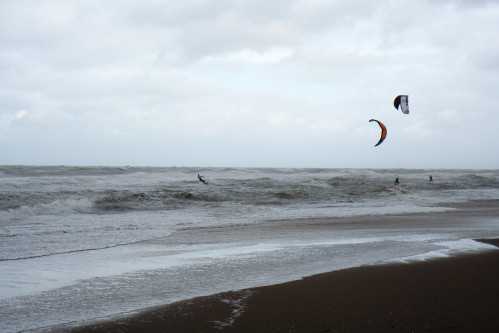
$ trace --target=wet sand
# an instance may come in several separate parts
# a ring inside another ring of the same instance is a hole
[[[287,332],[499,332],[499,239],[480,240],[495,245],[497,249],[420,262],[363,266],[325,273],[286,283],[201,297],[155,308],[134,315],[75,328],[70,332]],[[496,224],[499,213],[499,200],[484,200],[452,205],[456,210],[442,212],[328,219],[294,220],[301,230],[323,228],[347,229],[356,228],[419,228],[430,232],[442,228],[468,227],[470,221],[486,219]],[[274,224],[269,223],[258,226],[274,231]],[[241,227],[233,232],[239,235],[249,231]],[[179,232],[179,239],[186,236]],[[293,227],[292,223],[282,225]],[[277,230],[281,233],[287,230]]]
[[[391,264],[357,267],[308,277],[301,280],[270,286],[225,293],[180,302],[146,311],[137,315],[73,329],[72,332],[499,332],[499,248],[476,253],[407,264]],[[499,238],[482,241],[499,247]]]

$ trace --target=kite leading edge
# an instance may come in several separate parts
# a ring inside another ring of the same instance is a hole
[[[374,121],[378,123],[381,129],[381,136],[378,142],[375,146],[375,147],[379,145],[383,142],[386,137],[387,133],[387,130],[385,126],[379,121],[375,119],[370,119],[369,122],[373,122]]]
[[[408,95],[400,95],[396,97],[394,101],[394,107],[399,110],[399,105],[401,110],[404,114],[409,114],[408,97]]]

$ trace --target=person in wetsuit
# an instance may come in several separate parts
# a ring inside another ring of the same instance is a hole
[[[205,177],[198,174],[198,177],[199,181],[203,182],[206,186],[207,184],[207,182],[202,178]]]
[[[400,185],[398,176],[395,180],[395,186]]]

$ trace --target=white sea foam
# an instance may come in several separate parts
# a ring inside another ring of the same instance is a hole
[[[474,239],[459,239],[461,240],[437,242],[433,244],[442,248],[441,249],[429,251],[424,253],[409,256],[393,259],[386,261],[388,263],[396,262],[405,263],[409,263],[419,261],[424,261],[433,259],[438,258],[444,258],[461,254],[477,252],[491,250],[497,250],[497,247],[489,244],[473,240]]]
[[[87,198],[80,198],[78,199],[60,199],[47,203],[39,203],[32,205],[24,205],[17,208],[10,208],[0,212],[0,222],[15,219],[20,219],[36,215],[58,214],[65,213],[85,213],[92,212],[93,202]]]

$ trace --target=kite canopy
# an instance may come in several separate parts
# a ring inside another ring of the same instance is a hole
[[[400,95],[396,97],[394,101],[394,107],[398,110],[400,105],[401,111],[405,114],[409,114],[408,97],[408,95]]]
[[[379,145],[383,142],[386,137],[387,133],[387,130],[385,126],[379,121],[374,119],[370,119],[369,122],[373,122],[374,121],[378,123],[381,129],[381,136],[378,142],[375,146],[375,147]]]

